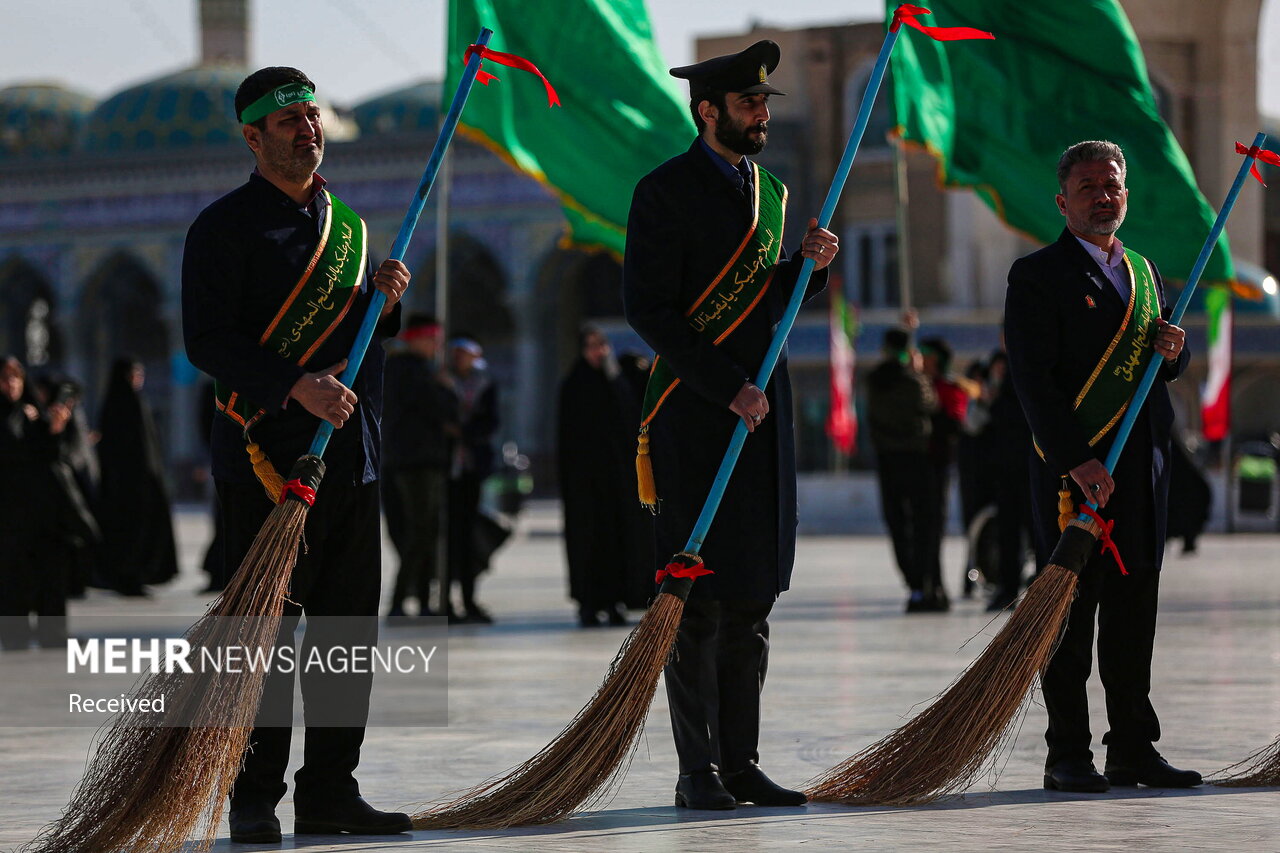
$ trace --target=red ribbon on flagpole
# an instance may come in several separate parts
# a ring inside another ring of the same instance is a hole
[[[1099,539],[1103,552],[1110,552],[1114,558],[1122,575],[1129,575],[1124,565],[1117,547],[1111,535],[1115,525],[1115,520],[1107,521],[1101,518],[1099,514],[1087,504],[1083,503],[1079,505],[1080,511],[1092,518],[1100,528]]]
[[[482,59],[491,60],[499,64],[523,70],[538,76],[542,81],[547,93],[549,106],[560,106],[561,103],[555,90],[550,82],[532,62],[522,57],[512,54],[496,51],[484,46],[472,44],[466,49],[463,59],[464,63],[468,62],[473,53],[478,53]],[[490,81],[499,79],[494,75],[483,70],[478,70],[476,80],[486,87]]]
[[[1261,149],[1256,146],[1247,147],[1236,141],[1235,148],[1237,153],[1249,156],[1259,161],[1280,167],[1280,154],[1265,149]],[[1255,162],[1251,167],[1250,172],[1265,188],[1267,185],[1260,173]]]
[[[992,33],[969,27],[938,27],[922,25],[914,16],[931,14],[930,9],[904,3],[895,10],[890,27],[891,32],[897,31],[903,23],[923,33],[936,40],[945,41],[975,39],[995,39]]]

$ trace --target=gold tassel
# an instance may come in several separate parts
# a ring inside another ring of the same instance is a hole
[[[658,511],[659,501],[656,491],[656,486],[650,454],[649,444],[648,427],[646,426],[639,431],[636,464],[639,500],[642,505],[652,513],[656,515]]]
[[[1058,493],[1058,507],[1059,513],[1058,524],[1061,532],[1065,532],[1068,526],[1076,515],[1067,477],[1062,477],[1061,487]]]
[[[284,483],[283,477],[275,470],[273,465],[257,443],[249,442],[246,447],[254,472],[272,503],[279,503]]]

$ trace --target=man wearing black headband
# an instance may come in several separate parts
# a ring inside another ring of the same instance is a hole
[[[799,806],[805,795],[775,785],[758,767],[760,694],[767,665],[768,615],[777,596],[789,586],[796,540],[796,485],[790,388],[784,357],[764,390],[752,383],[799,277],[800,259],[787,260],[781,246],[787,188],[747,158],[762,151],[768,135],[769,97],[783,94],[767,82],[779,59],[778,45],[763,40],[741,52],[670,71],[690,82],[690,107],[699,135],[687,152],[659,166],[637,184],[630,213],[624,270],[626,319],[657,353],[642,416],[642,448],[648,440],[660,510],[656,518],[657,549],[662,560],[682,549],[709,492],[717,468],[739,418],[751,430],[701,554],[712,573],[694,582],[665,678],[680,769],[675,805],[694,809],[731,809],[741,801],[763,806]],[[825,287],[827,267],[837,250],[837,238],[811,220],[799,254],[816,262],[809,296]]]
[[[401,262],[389,260],[372,272],[363,220],[325,189],[325,180],[315,172],[323,156],[324,132],[311,81],[297,69],[277,67],[257,71],[242,82],[234,102],[245,140],[258,162],[247,183],[205,208],[189,230],[183,262],[183,326],[188,359],[216,379],[219,412],[212,427],[212,467],[222,511],[228,570],[238,567],[273,506],[257,476],[265,461],[250,462],[247,438],[281,474],[306,452],[321,420],[336,427],[324,458],[327,469],[321,492],[307,517],[304,541],[285,608],[280,644],[289,646],[302,610],[308,614],[308,631],[298,660],[307,721],[304,761],[295,778],[295,834],[392,834],[411,829],[407,815],[378,812],[362,800],[353,772],[359,761],[372,676],[316,674],[300,666],[313,649],[376,644],[381,559],[378,484],[383,338],[396,334],[400,313],[397,304],[410,276]],[[293,673],[274,668],[264,687],[263,710],[231,795],[230,828],[233,842],[280,842],[281,833],[274,809],[284,794],[291,733]],[[375,286],[388,300],[361,369],[349,388],[338,380]],[[326,616],[342,616],[340,636],[316,639]]]

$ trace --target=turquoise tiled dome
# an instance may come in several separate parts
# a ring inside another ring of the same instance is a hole
[[[370,135],[408,131],[436,130],[441,96],[441,83],[437,81],[423,81],[368,100],[355,107],[353,112],[361,134]]]
[[[234,93],[248,72],[244,69],[225,67],[199,67],[158,78],[120,92],[106,99],[90,115],[82,131],[81,148],[96,152],[128,152],[227,144],[240,141],[241,133],[234,111]]]
[[[0,89],[0,159],[18,156],[37,156],[68,153],[73,147],[76,136],[93,106],[93,98],[53,84],[27,84]]]

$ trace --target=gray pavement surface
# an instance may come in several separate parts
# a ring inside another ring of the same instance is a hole
[[[420,832],[391,839],[292,837],[291,793],[278,809],[286,833],[283,845],[231,845],[224,822],[215,850],[404,851],[445,847],[465,851],[770,851],[783,849],[886,851],[1175,850],[1280,851],[1280,790],[1204,787],[1186,792],[1131,788],[1100,795],[1061,794],[1042,790],[1044,711],[1033,701],[1010,752],[970,792],[932,805],[913,809],[810,806],[798,809],[739,808],[729,812],[689,812],[672,806],[676,767],[663,691],[659,689],[639,751],[611,798],[579,817],[548,827],[488,832]],[[761,749],[763,767],[781,783],[798,786],[899,725],[912,708],[937,693],[979,652],[1004,617],[988,617],[980,600],[958,601],[951,614],[902,615],[903,594],[883,536],[802,538],[793,589],[775,607]],[[493,627],[456,626],[448,632],[450,725],[446,728],[370,728],[359,774],[365,797],[381,808],[412,807],[501,772],[534,754],[569,721],[598,685],[626,633],[619,629],[578,630],[567,594],[555,506],[536,505],[481,585],[481,598],[499,621]],[[1164,574],[1152,696],[1163,723],[1162,751],[1175,765],[1212,772],[1271,742],[1280,730],[1280,535],[1204,536],[1198,556],[1180,557],[1173,547]],[[0,728],[0,851],[13,849],[58,815],[84,769],[92,728]],[[71,607],[72,632],[120,629],[179,634],[209,601],[193,593],[203,580],[196,568],[209,530],[203,513],[179,513],[183,574],[144,602],[97,593]],[[30,680],[64,665],[65,653],[33,651],[22,676],[0,683],[4,701],[20,700]],[[947,578],[954,594],[964,553],[961,540],[946,543]],[[1090,683],[1096,746],[1106,728],[1100,685]],[[302,756],[298,731],[291,774]],[[388,551],[386,590],[395,562]]]

